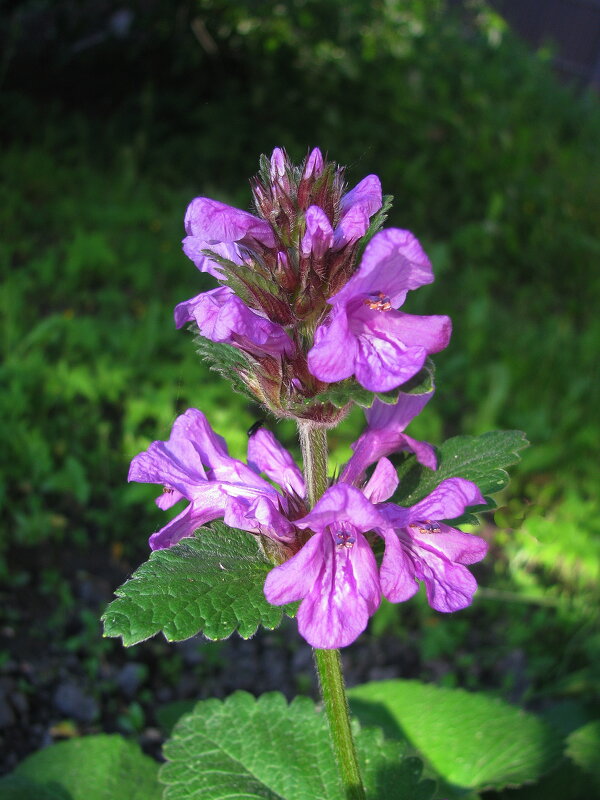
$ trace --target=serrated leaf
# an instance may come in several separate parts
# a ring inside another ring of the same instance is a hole
[[[403,385],[387,392],[374,392],[364,388],[352,378],[336,384],[331,384],[331,387],[313,398],[309,402],[330,403],[338,408],[342,408],[351,402],[362,407],[370,408],[377,398],[387,404],[393,404],[397,402],[400,393],[409,394],[423,394],[432,390],[434,386],[434,364],[429,358],[420,372]]]
[[[308,698],[297,697],[289,706],[281,693],[268,693],[257,699],[244,692],[236,692],[225,701],[209,700],[198,703],[193,712],[178,723],[163,751],[168,762],[160,770],[160,781],[165,784],[164,800],[215,800],[233,796],[251,800],[344,800],[344,794],[340,787],[326,719]],[[404,743],[384,740],[380,731],[360,731],[356,725],[359,758],[369,800],[393,800],[401,796],[415,800],[430,800],[435,786],[432,781],[421,781],[421,762],[406,755],[407,749]]]
[[[218,373],[227,380],[235,391],[255,401],[256,399],[240,375],[249,369],[249,361],[240,350],[230,345],[223,343],[214,342],[200,335],[194,325],[192,329],[196,335],[194,339],[199,357],[208,363],[210,369]]]
[[[504,488],[510,479],[504,468],[519,461],[518,451],[528,446],[528,442],[521,431],[494,431],[478,436],[459,436],[451,438],[437,449],[438,461],[438,469],[433,471],[419,464],[414,456],[407,457],[399,466],[398,473],[400,481],[399,487],[392,500],[396,503],[405,506],[413,505],[431,492],[444,480],[451,477],[461,477],[470,480],[476,484],[484,495],[494,493]]]
[[[380,725],[388,738],[406,738],[418,751],[444,781],[457,788],[468,790],[497,789],[536,780],[555,766],[562,754],[562,737],[538,717],[480,693],[470,693],[460,689],[447,689],[412,681],[392,680],[365,684],[349,690],[350,706],[362,723]]]
[[[244,639],[252,636],[260,625],[272,630],[280,624],[283,614],[294,615],[296,604],[280,607],[270,605],[263,596],[264,579],[273,566],[262,553],[256,537],[246,532],[231,528],[220,522],[214,522],[208,527],[199,529],[194,537],[187,538],[170,548],[153,552],[150,557],[116,593],[118,598],[109,605],[103,617],[105,636],[122,637],[125,646],[134,645],[162,631],[167,641],[180,641],[200,633],[212,640],[225,639],[237,630]]]
[[[43,791],[28,796],[29,800],[33,798],[63,800],[116,800],[123,798],[130,800],[161,800],[161,790],[157,778],[158,764],[142,753],[138,745],[117,735],[100,735],[74,739],[53,745],[29,756],[12,772],[13,788],[21,781],[40,785]],[[15,800],[20,796],[15,794]]]

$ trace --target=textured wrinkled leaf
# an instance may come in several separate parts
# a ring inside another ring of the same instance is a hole
[[[398,473],[400,484],[392,500],[400,505],[409,506],[420,500],[436,488],[443,480],[453,477],[465,478],[475,483],[484,495],[498,492],[508,484],[509,477],[504,468],[520,460],[519,451],[528,446],[525,434],[519,431],[494,431],[478,436],[460,436],[449,439],[437,449],[438,461],[438,469],[433,471],[419,464],[414,456],[407,457],[399,466]]]
[[[583,770],[590,775],[599,792],[600,792],[600,720],[594,720],[570,734],[567,741],[567,755]]]
[[[155,551],[150,557],[116,593],[118,598],[109,605],[103,617],[105,636],[120,636],[127,647],[162,632],[168,641],[180,641],[200,633],[212,640],[225,639],[237,630],[244,639],[252,636],[260,625],[273,630],[280,624],[284,612],[293,617],[296,606],[275,607],[266,602],[263,592],[264,579],[273,566],[261,552],[257,537],[229,527],[220,522],[214,522],[169,549]]]
[[[110,800],[161,800],[161,789],[157,779],[158,764],[140,751],[139,746],[117,735],[98,735],[75,739],[53,745],[33,754],[18,765],[11,777],[14,787],[21,781],[41,785],[41,791],[27,796],[29,800]],[[16,800],[21,796],[7,794]]]
[[[226,379],[235,391],[255,401],[256,399],[241,376],[249,370],[250,366],[249,361],[240,350],[230,345],[223,343],[214,342],[200,335],[195,325],[189,327],[196,333],[194,339],[199,356],[208,364],[210,369],[216,372]]]
[[[479,693],[470,693],[460,689],[447,689],[412,681],[392,680],[365,684],[349,690],[351,708],[363,724],[377,724],[388,738],[406,739],[418,751],[442,780],[457,788],[468,789],[500,788],[536,780],[555,766],[562,753],[562,737],[539,718],[498,700]]]
[[[310,400],[311,403],[317,402],[322,403],[329,402],[338,408],[342,408],[351,402],[362,407],[371,407],[374,401],[378,399],[387,404],[393,404],[397,402],[400,393],[411,394],[423,394],[432,390],[434,386],[434,364],[429,358],[426,364],[420,372],[401,386],[387,392],[373,392],[363,387],[352,378],[332,385],[326,390]]]
[[[257,699],[244,692],[236,692],[225,701],[209,700],[198,703],[193,712],[178,723],[163,750],[168,762],[161,768],[159,779],[165,786],[164,800],[213,800],[236,797],[252,800],[343,800],[344,794],[340,788],[326,720],[309,698],[296,698],[289,706],[281,693],[268,693]],[[414,800],[431,800],[435,786],[433,782],[421,780],[421,764],[418,759],[408,756],[406,744],[395,741],[385,741],[379,730],[361,730],[356,726],[359,757],[369,800],[394,800],[400,796]]]

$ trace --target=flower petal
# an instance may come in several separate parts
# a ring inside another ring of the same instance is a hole
[[[276,605],[282,605],[302,599],[307,596],[316,582],[322,569],[323,557],[323,537],[331,539],[330,534],[314,534],[292,558],[271,570],[267,575],[264,587],[264,594],[269,603]]]
[[[383,314],[375,315],[371,324],[372,330],[380,332],[388,337],[393,337],[407,346],[421,346],[429,353],[436,353],[446,348],[450,340],[452,329],[451,319],[447,316],[439,315],[420,316],[408,314],[399,311]]]
[[[334,309],[325,324],[318,327],[315,333],[314,344],[308,354],[308,365],[310,372],[320,380],[330,383],[350,377],[354,371],[354,361],[357,348],[356,337],[352,335],[349,329],[345,308]]]
[[[250,436],[248,442],[248,466],[257,472],[266,474],[268,478],[277,483],[289,493],[293,493],[301,498],[305,497],[306,489],[303,476],[290,453],[277,440],[271,431],[261,428]]]
[[[227,205],[218,201],[203,197],[199,197],[192,200],[187,209],[185,217],[185,228],[188,235],[198,237],[208,242],[242,242],[254,240],[269,248],[275,245],[274,233],[268,223],[242,210]]]
[[[426,497],[407,510],[409,522],[416,522],[426,520],[440,521],[454,519],[462,515],[467,507],[471,506],[484,505],[485,501],[478,488],[474,483],[462,478],[449,478],[444,481]]]
[[[149,543],[151,549],[155,550],[169,548],[178,542],[183,538],[192,536],[196,530],[206,523],[219,517],[222,513],[219,504],[215,502],[202,508],[197,507],[194,503],[190,503],[182,512],[161,529],[150,536]]]
[[[380,180],[377,175],[371,174],[362,179],[356,186],[342,197],[341,202],[341,210],[344,215],[354,208],[360,208],[368,218],[381,208],[382,204],[382,189]]]
[[[314,148],[307,157],[303,172],[302,178],[305,180],[313,176],[317,177],[322,173],[324,164],[322,153],[319,148]]]
[[[201,272],[206,272],[219,279],[223,279],[224,275],[221,266],[209,255],[204,251],[211,251],[224,258],[237,264],[244,264],[244,258],[241,247],[234,243],[225,242],[221,243],[209,242],[199,237],[193,236],[186,236],[182,241],[183,249],[184,253],[190,258]]]
[[[357,241],[367,232],[370,222],[369,217],[365,211],[361,206],[357,205],[350,209],[347,213],[342,216],[334,233],[333,249],[337,250],[347,245]]]
[[[411,552],[411,559],[414,563],[416,576],[425,582],[428,601],[431,607],[438,611],[446,613],[455,611],[467,607],[472,601],[473,595],[477,588],[477,581],[465,566],[455,563],[433,551],[418,547]]]
[[[378,462],[376,467],[367,484],[363,487],[363,492],[367,498],[374,504],[385,501],[393,495],[399,483],[399,481],[396,470],[392,463],[386,458],[381,458]]]
[[[425,349],[421,347],[406,347],[402,342],[392,341],[366,332],[358,336],[354,370],[357,381],[364,387],[372,391],[388,391],[404,383],[420,371],[425,361],[427,354]]]
[[[329,299],[330,304],[347,303],[359,296],[365,296],[380,291],[389,298],[392,307],[397,308],[404,302],[408,290],[412,290],[433,281],[432,266],[418,241],[409,231],[391,228],[378,232],[367,245],[358,270],[341,290]]]
[[[329,220],[325,213],[319,206],[313,205],[308,208],[305,215],[306,229],[301,242],[301,249],[302,253],[305,257],[312,255],[317,259],[321,259],[331,247],[333,242],[333,229]]]
[[[418,590],[418,584],[415,578],[415,569],[411,560],[401,545],[397,533],[389,528],[384,530],[385,550],[380,569],[380,578],[382,591],[385,597],[391,602],[403,602],[411,598]]]
[[[328,488],[309,514],[293,523],[300,528],[309,528],[314,531],[321,531],[331,525],[337,528],[349,525],[358,531],[364,532],[387,527],[387,522],[373,505],[360,490],[345,483],[338,483]]]

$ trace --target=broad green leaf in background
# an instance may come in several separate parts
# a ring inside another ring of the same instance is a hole
[[[35,753],[24,760],[4,783],[0,782],[0,796],[20,800],[161,800],[161,789],[157,779],[158,764],[142,753],[138,745],[128,741],[117,735],[99,735],[74,739],[56,744]]]
[[[594,720],[575,731],[568,737],[567,744],[567,754],[580,768],[590,775],[599,793],[600,793],[600,720]]]
[[[438,461],[438,469],[433,471],[419,464],[413,455],[403,461],[398,470],[400,481],[399,487],[392,500],[403,506],[413,505],[431,492],[446,478],[459,477],[473,481],[484,495],[498,492],[508,484],[509,477],[504,468],[519,461],[518,451],[528,446],[524,433],[517,431],[494,431],[478,436],[458,436],[447,440],[437,449]]]
[[[236,692],[224,702],[212,699],[198,703],[193,712],[178,722],[163,751],[168,763],[160,769],[160,781],[166,785],[164,800],[213,800],[226,797],[268,800],[343,800],[344,794],[340,788],[326,719],[308,698],[298,697],[289,706],[281,693],[268,693],[257,699],[245,692]],[[369,800],[394,800],[399,797],[414,800],[431,800],[435,787],[434,781],[421,780],[421,762],[407,755],[406,743],[385,740],[379,730],[361,730],[356,726],[358,752]]]
[[[109,605],[103,617],[105,636],[122,637],[125,646],[134,645],[161,631],[168,641],[179,641],[201,633],[212,640],[225,639],[236,629],[244,639],[254,634],[259,625],[273,630],[280,624],[284,612],[293,617],[295,605],[280,607],[270,605],[263,595],[264,578],[273,566],[261,551],[256,536],[228,527],[220,522],[214,522],[208,527],[199,528],[194,537],[187,538],[170,548],[153,552],[149,560],[140,566],[129,580],[116,591],[117,599]]]
[[[537,717],[486,695],[467,692],[459,689],[447,689],[412,681],[392,680],[365,684],[349,690],[351,708],[362,724],[379,725],[388,738],[406,739],[423,757],[441,779],[456,788],[469,789],[499,788],[536,780],[555,766],[562,756],[562,737]]]

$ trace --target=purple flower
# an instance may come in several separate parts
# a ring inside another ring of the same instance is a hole
[[[328,489],[309,514],[295,523],[296,527],[313,530],[313,535],[296,555],[271,571],[267,576],[264,589],[267,600],[274,605],[282,605],[302,599],[297,616],[300,634],[315,648],[336,648],[350,644],[365,629],[369,618],[379,606],[381,593],[377,564],[369,543],[364,535],[368,531],[389,527],[385,520],[359,490],[345,484],[338,484]]]
[[[400,394],[395,404],[387,404],[375,399],[371,409],[365,409],[367,429],[352,446],[354,454],[342,471],[339,481],[357,485],[368,467],[383,457],[395,452],[406,450],[413,451],[419,462],[433,470],[438,467],[434,448],[426,442],[420,442],[406,435],[404,431],[408,424],[423,408],[433,396],[434,390],[424,394]]]
[[[367,247],[358,270],[340,291],[329,299],[332,309],[324,324],[316,329],[313,346],[308,355],[309,370],[319,379],[329,383],[348,378],[354,374],[361,385],[372,391],[385,391],[395,388],[413,377],[422,367],[428,354],[437,352],[447,346],[451,331],[451,320],[445,316],[415,316],[394,310],[405,301],[407,291],[434,281],[430,262],[416,239],[410,232],[397,229],[388,229],[376,234]]]
[[[410,508],[403,508],[392,503],[379,505],[378,509],[395,531],[396,538],[386,537],[386,548],[380,571],[382,590],[390,602],[401,602],[413,596],[418,588],[417,580],[425,583],[428,601],[432,608],[442,612],[452,612],[468,606],[477,587],[476,581],[466,567],[483,559],[487,551],[487,543],[478,536],[464,533],[444,523],[443,520],[458,518],[470,506],[481,505],[485,502],[477,486],[466,479],[451,478],[444,481],[428,496]]]
[[[222,273],[217,263],[203,252],[207,250],[211,251],[238,264],[248,261],[248,251],[259,245],[268,248],[275,247],[275,238],[269,223],[246,212],[227,205],[218,201],[203,197],[197,197],[189,204],[185,217],[185,227],[187,235],[183,241],[184,252],[195,263],[199,270],[207,272],[218,278],[222,278]]]
[[[268,354],[273,356],[290,355],[295,351],[294,345],[282,326],[274,323],[248,308],[229,287],[219,287],[177,305],[175,309],[175,321],[178,328],[191,321],[195,321],[201,335],[213,341],[231,344],[256,355]]]
[[[169,440],[155,442],[131,461],[129,481],[163,484],[163,493],[156,501],[159,508],[166,509],[181,499],[187,499],[190,503],[178,516],[149,538],[152,550],[167,548],[193,533],[206,522],[222,517],[227,525],[289,543],[295,540],[295,528],[288,518],[305,492],[302,475],[287,452],[269,431],[259,430],[249,439],[249,465],[230,457],[224,440],[213,432],[203,413],[196,409],[190,409],[176,419]],[[260,471],[280,484],[281,492],[259,475]]]
[[[357,241],[366,233],[370,223],[370,217],[382,207],[382,193],[380,179],[375,175],[368,175],[356,187],[342,197],[340,205],[341,214],[337,227],[334,229],[325,211],[317,205],[311,205],[305,212],[306,229],[301,242],[301,251],[303,256],[312,256],[320,260],[330,250],[336,251]]]

